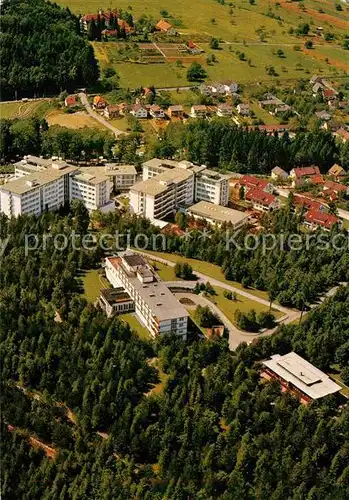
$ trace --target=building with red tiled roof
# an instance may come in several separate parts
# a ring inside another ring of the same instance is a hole
[[[312,209],[307,212],[304,220],[305,224],[309,226],[313,229],[316,229],[317,227],[321,227],[328,232],[335,224],[341,224],[341,220],[334,215],[313,209]]]
[[[75,106],[77,103],[77,96],[75,95],[68,95],[65,99],[65,106],[67,107],[71,106]]]
[[[93,107],[97,109],[103,109],[106,107],[107,103],[101,96],[98,95],[94,97],[93,102]]]
[[[293,179],[293,184],[292,182],[293,187],[302,185],[306,183],[313,183],[313,179],[315,183],[322,183],[322,177],[318,166],[312,166],[310,167],[293,168],[290,173],[290,178]]]
[[[333,89],[325,88],[322,92],[324,99],[335,99],[338,93]]]
[[[344,195],[349,195],[349,186],[335,182],[331,181],[325,181],[323,189],[323,193],[325,196],[329,196],[333,197],[333,194],[337,195],[337,198],[340,193],[346,194]]]
[[[271,195],[274,191],[274,186],[266,180],[258,178],[254,176],[244,175],[239,180],[239,185],[244,187],[245,191],[245,192],[250,189],[258,190],[270,193]]]
[[[301,195],[295,194],[293,199],[294,205],[303,208],[303,207],[309,210],[324,211],[326,207],[319,202],[306,197]]]
[[[175,28],[168,22],[163,19],[162,19],[155,25],[156,30],[169,35],[174,35],[177,33]]]
[[[280,208],[280,202],[277,197],[271,194],[259,189],[249,189],[246,194],[245,197],[246,200],[251,202],[254,209],[264,211],[271,211]]]
[[[336,136],[344,142],[347,143],[345,142],[349,141],[349,131],[348,131],[342,127],[336,131],[334,135]]]

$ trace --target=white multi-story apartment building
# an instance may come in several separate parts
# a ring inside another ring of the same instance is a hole
[[[63,168],[53,168],[40,172],[35,172],[7,183],[0,187],[0,211],[4,213],[8,216],[18,216],[22,214],[38,215],[43,212],[59,209],[59,207],[70,201],[69,191],[70,179],[71,175],[76,171],[76,167],[67,166]]]
[[[10,217],[25,214],[33,214],[38,215],[44,211],[55,210],[75,199],[81,200],[89,211],[98,209],[108,211],[115,208],[115,203],[110,200],[111,183],[108,176],[103,173],[88,173],[83,172],[77,167],[72,166],[61,160],[56,161],[37,159],[47,163],[37,164],[33,162],[28,162],[26,157],[25,161],[16,163],[15,170],[16,179],[0,186],[0,211]]]
[[[229,197],[229,176],[207,169],[205,165],[200,166],[194,165],[188,161],[177,162],[172,160],[165,160],[154,158],[143,164],[143,181],[130,188],[130,205],[135,213],[151,219],[161,219],[172,214],[178,207],[187,207],[195,201],[207,201],[219,205],[227,206]]]
[[[186,339],[187,335],[188,319],[188,313],[164,283],[160,279],[148,264],[143,257],[130,251],[120,253],[118,257],[109,257],[105,259],[106,264],[105,269],[107,278],[114,287],[120,289],[121,286],[134,302],[135,312],[140,320],[154,337],[167,333],[174,333]]]
[[[132,165],[123,165],[105,164],[105,175],[112,178],[114,190],[127,190],[136,183],[137,177],[137,173],[136,168]]]
[[[98,209],[108,210],[110,205],[115,207],[115,203],[110,201],[110,183],[109,178],[103,175],[97,176],[83,172],[84,173],[79,172],[71,176],[70,189],[70,200],[77,199],[82,201],[86,208],[90,211]]]
[[[229,181],[230,177],[229,175],[221,174],[212,170],[204,169],[197,173],[195,177],[195,190],[194,197],[196,201],[208,201],[217,205],[227,206],[229,199]]]
[[[176,168],[162,172],[158,175],[151,177],[136,184],[130,189],[130,205],[136,214],[145,216],[150,219],[161,219],[173,214],[177,207],[190,205],[193,201],[194,185],[194,177],[193,172],[179,168]]]

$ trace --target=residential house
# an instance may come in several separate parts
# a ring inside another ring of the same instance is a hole
[[[274,109],[275,107],[280,106],[284,104],[283,101],[282,101],[276,97],[273,96],[272,98],[266,99],[259,101],[258,102],[259,106],[263,109],[268,108]]]
[[[134,117],[141,119],[147,118],[148,116],[148,110],[140,104],[138,103],[134,105],[133,105],[130,112]]]
[[[209,85],[203,83],[203,84],[200,85],[200,90],[201,94],[207,96],[211,96],[212,92],[212,87]]]
[[[270,114],[274,114],[276,116],[283,113],[287,112],[291,110],[291,107],[289,105],[285,104],[279,104],[274,110],[274,112],[270,112]]]
[[[259,189],[249,189],[246,194],[245,197],[246,200],[251,202],[254,209],[262,211],[271,211],[276,210],[280,208],[280,203],[279,199],[275,196]]]
[[[308,167],[296,168],[292,169],[290,173],[290,176],[293,181],[292,183],[293,187],[302,185],[306,183],[311,182],[313,177],[321,175],[320,172],[319,167],[315,166],[310,166],[312,167]]]
[[[239,114],[245,116],[249,116],[251,113],[249,104],[241,103],[236,106],[238,107],[236,107]]]
[[[244,175],[239,179],[238,183],[240,187],[244,187],[245,194],[248,190],[258,190],[271,194],[273,194],[274,190],[274,188],[273,184],[268,182],[267,180],[248,175]]]
[[[212,95],[225,95],[227,92],[227,90],[224,83],[216,82],[214,83],[208,85],[212,88],[211,89]]]
[[[124,20],[119,18],[117,21],[118,26],[120,31],[122,31],[127,35],[134,32],[135,30],[134,28],[127,23],[128,22]]]
[[[320,227],[326,231],[330,231],[332,227],[336,224],[342,225],[342,221],[336,216],[322,211],[318,211],[314,209],[310,209],[306,214],[304,220],[304,224],[314,230]]]
[[[321,120],[327,121],[331,119],[331,114],[328,112],[324,110],[320,111],[315,113],[315,114],[318,119]]]
[[[324,205],[319,202],[302,195],[296,194],[295,194],[293,198],[293,202],[296,208],[310,210],[321,211],[325,211],[326,207]]]
[[[191,111],[190,116],[194,118],[205,118],[207,113],[207,107],[204,105],[192,105],[191,107]]]
[[[65,99],[65,105],[66,107],[75,106],[77,105],[77,96],[75,95],[68,95]]]
[[[171,105],[168,109],[168,116],[171,118],[183,118],[184,114],[184,110],[182,105]]]
[[[149,107],[149,112],[152,118],[157,119],[164,119],[165,117],[165,113],[163,109],[159,106],[155,104],[154,104]]]
[[[120,117],[120,109],[118,105],[107,105],[104,110],[104,115],[107,119],[111,119]]]
[[[203,52],[205,52],[200,47],[191,40],[190,39],[187,43],[187,49],[189,53],[194,54],[199,54]]]
[[[130,109],[130,105],[127,103],[121,103],[117,106],[119,106],[119,110],[121,115],[126,115],[126,114]]]
[[[146,98],[150,97],[155,96],[155,92],[150,88],[146,87],[147,88],[144,88],[142,93],[142,97],[146,99]]]
[[[177,33],[176,29],[168,22],[163,19],[162,19],[155,25],[156,30],[166,34],[172,36],[176,35]]]
[[[333,100],[337,98],[338,92],[333,89],[329,88],[325,88],[322,92],[322,93],[324,100]]]
[[[349,195],[349,186],[339,183],[332,181],[325,181],[323,187],[323,192],[325,195],[334,193],[337,197],[340,193],[347,195]]]
[[[107,106],[107,102],[100,96],[98,95],[94,97],[93,102],[93,108],[96,109],[103,109]]]
[[[106,28],[111,28],[113,23],[118,17],[118,12],[115,10],[111,10],[109,9],[105,12],[99,9],[99,12],[94,14],[87,14],[83,15],[80,19],[80,25],[84,31],[88,31],[88,27],[91,22],[98,22],[99,19],[104,22]]]
[[[348,141],[349,141],[349,131],[348,131],[342,127],[341,126],[334,134],[334,135],[345,143]]]
[[[222,84],[224,87],[227,94],[230,94],[237,93],[239,87],[237,83],[233,81],[229,80],[222,82]]]
[[[324,88],[324,85],[322,83],[318,82],[317,82],[313,85],[312,89],[313,95],[315,98],[318,94],[320,90],[321,92]]]
[[[346,176],[346,172],[344,169],[344,168],[337,164],[334,164],[329,170],[326,174],[338,180],[339,179]]]
[[[278,166],[274,168],[273,168],[271,172],[271,175],[272,179],[277,180],[287,180],[289,176],[288,177],[288,173],[279,167]]]
[[[217,105],[217,116],[222,117],[231,117],[233,113],[233,108],[230,104],[224,103]]]
[[[322,79],[323,78],[317,75],[313,75],[310,79],[310,84],[315,85],[313,84],[318,83],[320,82],[321,84]]]

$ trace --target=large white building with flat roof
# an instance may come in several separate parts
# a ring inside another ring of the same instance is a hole
[[[136,214],[142,215],[150,219],[161,219],[171,215],[180,207],[187,207],[195,201],[202,200],[225,206],[229,203],[229,175],[221,174],[202,166],[194,165],[188,161],[177,161],[154,158],[142,164],[143,180],[130,188],[130,206]]]
[[[73,166],[60,159],[47,160],[32,156],[28,156],[15,164],[15,179],[5,184],[0,186],[0,211],[4,213],[9,217],[24,214],[38,215],[45,211],[56,210],[75,199],[81,200],[86,208],[90,211],[98,209],[105,211],[113,210],[116,204],[109,199],[112,188],[113,179],[108,175],[105,167],[82,168]]]
[[[105,259],[105,266],[106,276],[109,281],[115,288],[124,289],[134,302],[134,308],[136,314],[149,331],[153,337],[167,333],[173,333],[185,339],[187,338],[188,317],[188,313],[169,289],[161,280],[142,256],[131,251],[125,251],[114,257],[109,257]]]
[[[293,351],[285,355],[274,354],[270,359],[263,362],[263,368],[262,375],[266,378],[277,379],[285,389],[299,396],[303,403],[307,403],[313,400],[318,399],[337,392],[341,390],[341,386],[334,382],[330,377]]]
[[[212,224],[216,224],[219,226],[225,223],[231,225],[234,229],[238,229],[244,225],[248,222],[249,216],[247,213],[232,209],[227,207],[214,204],[210,202],[204,201],[200,201],[187,209],[187,213],[197,219],[203,219],[208,222]]]

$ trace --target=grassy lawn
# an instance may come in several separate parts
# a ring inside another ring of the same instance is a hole
[[[164,258],[172,262],[185,262],[189,263],[192,267],[194,271],[200,272],[206,275],[221,281],[227,284],[235,287],[241,290],[247,291],[251,294],[267,300],[268,300],[268,296],[267,292],[259,290],[253,289],[244,289],[240,283],[226,280],[222,271],[220,267],[214,264],[193,259],[188,258],[174,254],[170,254],[165,252],[156,252],[147,250],[147,253]]]
[[[167,281],[176,281],[181,279],[175,276],[174,268],[162,263],[149,260],[149,263],[154,267],[156,271],[159,275],[162,280]]]
[[[94,302],[98,298],[100,294],[100,290],[104,288],[109,288],[110,286],[107,280],[97,272],[99,270],[93,269],[94,270],[84,271],[81,277],[81,282],[83,289],[83,295],[86,299],[86,300],[90,302]]]
[[[139,337],[144,340],[148,340],[152,338],[148,330],[138,321],[137,317],[133,314],[129,313],[130,314],[124,314],[119,316],[120,320],[124,321],[129,324],[132,330],[136,332]]]
[[[165,373],[162,369],[159,358],[151,358],[153,359],[149,360],[149,364],[150,364],[157,369],[160,381],[156,384],[152,388],[147,395],[154,394],[158,394],[162,393],[169,377],[169,375]]]
[[[246,313],[253,309],[258,313],[261,312],[266,312],[270,309],[257,302],[255,302],[237,294],[237,300],[235,301],[227,299],[224,295],[224,289],[220,287],[214,287],[217,294],[212,296],[208,297],[222,312],[231,322],[235,323],[234,317],[237,310],[239,310],[243,313]],[[272,312],[276,318],[282,317],[283,313],[279,311],[273,309]]]
[[[332,365],[333,370],[327,373],[331,379],[332,379],[337,383],[343,388],[340,392],[347,398],[349,398],[349,387],[345,385],[340,375],[340,371],[339,366],[338,364],[333,364],[335,365]]]
[[[9,119],[17,117],[20,118],[28,118],[35,115],[43,116],[48,109],[51,105],[50,101],[32,101],[28,102],[18,102],[4,103],[0,103],[0,119]]]

